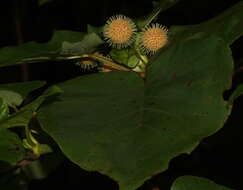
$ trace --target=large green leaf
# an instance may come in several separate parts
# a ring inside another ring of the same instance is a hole
[[[26,126],[28,126],[29,122],[33,115],[33,114],[46,99],[52,96],[54,96],[61,93],[60,89],[58,87],[54,86],[52,86],[44,92],[44,94],[40,96],[35,100],[29,104],[23,107],[17,112],[11,115],[7,118],[1,121],[0,122],[0,128],[21,127]]]
[[[71,42],[76,42],[81,41],[84,36],[84,34],[79,32],[67,31],[56,31],[53,36],[52,40],[47,43],[43,43],[29,42],[22,45],[18,46],[5,47],[0,49],[0,67],[13,65],[16,64],[28,63],[42,61],[47,61],[59,55],[62,50],[62,45],[64,41]]]
[[[236,40],[242,35],[243,35],[243,1],[240,1],[240,2],[218,16],[206,22],[197,25],[185,26],[174,26],[170,29],[170,33],[172,37],[176,40],[177,39],[184,39],[191,35],[193,35],[200,32],[205,32],[211,35],[213,34],[218,36],[225,40],[226,43],[231,44]]]
[[[11,132],[7,129],[0,129],[0,159],[1,161],[5,161],[11,163],[15,163],[19,161],[24,158],[24,149],[22,145],[22,141],[20,139],[15,133]]]
[[[232,190],[232,189],[225,187],[221,185],[219,185],[207,179],[198,177],[190,176],[182,176],[184,177],[179,177],[173,184],[171,190]]]
[[[214,133],[222,127],[228,115],[230,110],[223,98],[223,92],[231,86],[232,63],[231,52],[223,40],[215,36],[207,37],[201,34],[188,37],[188,39],[173,44],[154,58],[147,72],[147,77],[145,81],[136,74],[131,72],[115,72],[94,74],[77,78],[66,82],[60,85],[64,92],[57,101],[47,104],[41,108],[38,117],[44,130],[54,138],[68,158],[86,170],[95,170],[110,176],[118,182],[121,189],[131,190],[136,188],[153,175],[166,170],[170,159],[184,152],[190,152],[198,144],[201,139]]]

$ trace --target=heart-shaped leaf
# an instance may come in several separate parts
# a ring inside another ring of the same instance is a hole
[[[222,96],[223,92],[231,86],[232,63],[231,52],[223,40],[217,37],[199,34],[173,44],[153,59],[148,69],[145,81],[136,74],[131,72],[115,72],[95,74],[80,77],[59,85],[64,92],[57,101],[47,104],[39,110],[38,117],[44,130],[54,138],[66,156],[81,167],[87,170],[95,170],[110,176],[118,182],[121,189],[131,190],[136,188],[149,178],[155,174],[164,171],[167,167],[170,159],[184,152],[190,152],[198,144],[201,139],[214,133],[222,127],[229,114],[230,110]]]

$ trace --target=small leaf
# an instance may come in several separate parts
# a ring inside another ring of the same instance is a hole
[[[22,103],[23,99],[21,95],[15,92],[6,90],[0,90],[0,98],[4,99],[3,100],[8,106],[13,107],[18,106]]]
[[[24,149],[22,145],[22,141],[20,139],[15,133],[11,132],[7,129],[1,129],[0,127],[0,159],[1,161],[5,161],[10,163],[13,164],[23,159],[24,157]]]
[[[112,49],[109,53],[109,54],[113,60],[117,62],[118,63],[122,64],[127,65],[129,57],[129,50],[127,49]]]
[[[53,60],[54,59],[60,55],[62,45],[63,41],[74,42],[81,41],[84,35],[84,34],[79,32],[67,31],[56,31],[53,37],[49,42],[45,43],[28,42],[19,46],[13,46],[5,47],[0,49],[0,67],[13,65],[17,64],[30,63],[40,62]]]
[[[229,103],[232,104],[233,104],[234,100],[236,100],[239,96],[243,95],[243,84],[240,85],[236,88],[232,94],[229,99]]]
[[[28,82],[22,82],[14,83],[0,84],[0,90],[3,91],[1,90],[11,91],[15,92],[21,95],[23,99],[31,92],[34,90],[35,90],[45,85],[47,83],[44,81],[30,81]]]
[[[104,43],[102,39],[96,34],[94,33],[90,33],[92,34],[88,34],[82,39],[83,40],[78,42],[72,43],[65,41],[64,43],[63,41],[61,54],[75,55],[79,55],[87,53],[91,53],[93,51],[98,47],[96,46],[102,45],[100,44]]]
[[[225,187],[221,185],[219,185],[207,179],[199,177],[189,176],[185,176],[181,177],[178,177],[180,178],[176,179],[172,186],[171,190],[232,190],[232,189]]]
[[[127,66],[131,68],[135,68],[140,62],[141,61],[137,56],[133,55],[134,56],[130,56],[128,60]]]
[[[112,49],[109,53],[110,57],[116,62],[120,64],[126,65],[127,66],[131,68],[133,68],[138,64],[140,60],[135,56],[135,53],[133,49],[131,48],[127,49]]]
[[[43,81],[32,81],[28,82],[16,83],[0,84],[0,96],[7,105],[11,107],[15,107],[20,105],[24,99],[30,92],[43,86],[46,83]]]
[[[45,91],[43,95],[40,96],[35,100],[29,104],[23,107],[17,112],[5,119],[0,122],[0,128],[20,127],[26,126],[28,126],[29,122],[33,115],[33,114],[39,107],[48,97],[55,96],[61,93],[61,91],[58,87],[54,86],[52,86]]]

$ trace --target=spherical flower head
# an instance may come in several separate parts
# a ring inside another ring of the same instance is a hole
[[[152,24],[152,25],[147,27],[142,31],[140,39],[140,46],[143,53],[150,55],[154,54],[156,52],[163,47],[168,43],[168,32],[167,28],[159,24]]]
[[[97,62],[89,60],[84,60],[74,63],[78,66],[83,70],[89,70],[94,68],[98,66]]]
[[[134,35],[136,31],[137,31],[136,26],[133,21],[129,18],[125,16],[121,15],[115,15],[117,16],[113,16],[109,19],[108,20],[104,28],[104,35],[105,39],[111,46],[119,49],[122,48],[128,47],[134,40]]]

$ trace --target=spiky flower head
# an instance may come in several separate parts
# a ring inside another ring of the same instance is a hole
[[[105,39],[111,46],[119,49],[122,48],[128,47],[134,40],[134,35],[136,32],[137,31],[136,26],[133,21],[129,18],[123,15],[115,15],[108,19],[108,20],[105,26],[104,27],[104,35]]]
[[[90,70],[95,68],[99,66],[98,65],[97,62],[90,60],[84,60],[74,63],[81,68],[83,70]]]
[[[141,33],[140,40],[140,47],[142,52],[149,55],[152,55],[157,51],[166,45],[168,41],[168,29],[165,27],[161,25],[156,23],[157,24],[153,24],[150,26],[145,27]]]

